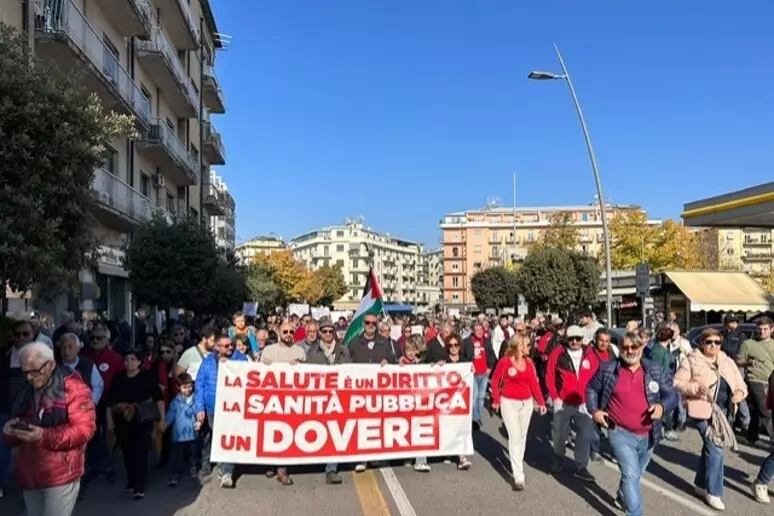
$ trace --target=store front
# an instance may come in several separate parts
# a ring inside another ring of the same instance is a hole
[[[687,226],[698,227],[725,227],[740,228],[745,227],[774,228],[774,182],[761,185],[685,204],[682,216],[684,222]]]
[[[93,310],[101,316],[107,319],[120,321],[122,320],[131,321],[132,310],[131,305],[130,288],[128,280],[128,274],[123,267],[124,251],[120,248],[109,246],[101,246],[100,250],[101,256],[98,262],[98,268],[94,281],[97,287],[95,298],[93,302]]]

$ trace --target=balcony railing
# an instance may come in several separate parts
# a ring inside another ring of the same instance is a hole
[[[174,159],[184,166],[193,178],[197,176],[196,172],[198,168],[198,160],[187,150],[185,146],[163,120],[154,117],[149,133],[145,139],[151,142],[157,142],[164,146],[164,147]]]
[[[93,188],[98,200],[100,203],[113,209],[125,216],[140,222],[151,218],[152,212],[150,199],[144,196],[138,191],[119,179],[108,171],[100,168],[95,171],[95,176],[93,184]]]
[[[218,105],[211,108],[214,112],[223,112],[225,109],[225,99],[223,91],[220,86],[219,82],[215,73],[214,67],[208,65],[205,70],[204,77],[205,86],[211,89],[216,96]]]
[[[77,6],[69,0],[43,0],[43,15],[36,17],[35,30],[39,33],[66,37],[84,54],[102,76],[117,92],[120,98],[130,106],[134,114],[146,123],[150,120],[151,109],[150,102],[142,93],[140,88],[121,65],[112,50],[108,47]]]
[[[203,136],[205,143],[213,145],[217,150],[221,158],[225,161],[226,157],[225,149],[222,140],[221,136],[214,128],[211,122],[205,121],[203,124],[204,133]]]
[[[136,44],[138,49],[148,52],[160,53],[163,57],[176,80],[182,89],[191,106],[198,107],[198,98],[193,83],[184,68],[178,56],[176,51],[160,27],[154,27],[152,34],[151,39],[147,41],[137,41]]]

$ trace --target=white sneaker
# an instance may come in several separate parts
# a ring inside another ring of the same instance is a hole
[[[366,464],[364,463],[360,463],[355,466],[354,471],[357,473],[361,473],[366,471]]]
[[[431,467],[425,462],[425,463],[414,464],[414,470],[418,472],[429,472],[431,471]]]
[[[229,488],[233,487],[233,483],[232,476],[229,474],[223,474],[220,479],[220,487],[223,488]]]
[[[767,504],[767,505],[771,503],[768,490],[768,486],[761,484],[753,483],[751,486],[754,497],[757,502],[763,504]]]
[[[725,511],[725,506],[721,498],[717,496],[711,495],[708,494],[705,498],[705,500],[708,506],[718,511]]]

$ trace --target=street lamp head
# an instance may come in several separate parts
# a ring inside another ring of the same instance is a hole
[[[565,79],[565,75],[557,74],[551,72],[537,71],[533,71],[529,73],[528,78],[534,80],[558,80]]]

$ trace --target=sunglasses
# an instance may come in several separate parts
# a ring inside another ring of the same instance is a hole
[[[582,337],[574,336],[566,338],[569,341],[582,341]]]
[[[323,329],[319,331],[324,334],[330,334],[334,333],[334,330],[330,329]]]
[[[714,339],[706,339],[703,343],[703,344],[713,346],[720,346],[722,342],[720,340]]]
[[[377,325],[377,321],[372,321],[368,320],[370,321],[365,321],[364,324],[366,326],[375,326]]]
[[[632,352],[637,350],[640,349],[640,346],[620,346],[620,351],[625,352]]]
[[[283,335],[293,334],[295,332],[292,330],[284,330],[280,333]]]
[[[453,348],[459,348],[460,346],[460,344],[455,342],[453,342],[449,344],[448,347]]]

